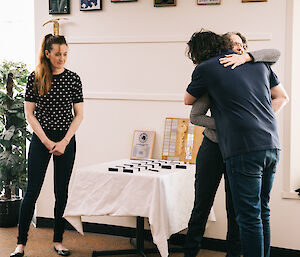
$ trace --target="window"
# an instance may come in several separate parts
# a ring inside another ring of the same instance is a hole
[[[29,70],[33,70],[35,65],[35,55],[34,32],[34,0],[13,0],[15,1],[0,0],[0,26],[1,30],[0,55],[0,61],[7,60],[16,62],[21,61],[27,64]]]

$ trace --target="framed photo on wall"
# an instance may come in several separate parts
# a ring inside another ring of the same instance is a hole
[[[139,0],[111,0],[112,3],[116,3],[125,2],[135,2]]]
[[[200,5],[219,5],[221,4],[221,0],[197,0],[197,4]]]
[[[242,0],[242,3],[253,2],[266,2],[269,0]]]
[[[70,0],[49,0],[49,14],[70,14]]]
[[[154,7],[163,7],[172,6],[176,6],[176,0],[154,0]]]
[[[98,10],[102,10],[102,0],[80,0],[80,11],[85,11]]]
[[[155,139],[155,131],[147,131],[135,130],[134,132],[131,153],[131,159],[140,160],[144,160],[153,158],[152,157]]]

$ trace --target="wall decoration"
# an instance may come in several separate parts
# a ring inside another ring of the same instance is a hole
[[[98,10],[102,10],[102,0],[80,0],[80,11],[85,11]]]
[[[68,0],[49,0],[49,14],[70,14],[70,1]]]
[[[162,160],[184,161],[192,164],[196,163],[196,159],[197,153],[202,141],[203,137],[203,133],[204,127],[196,126],[190,123],[189,119],[179,118],[166,118],[165,123],[162,156]]]
[[[161,7],[172,6],[176,6],[176,0],[154,0],[154,7]]]
[[[49,23],[53,23],[53,35],[59,36],[60,35],[59,32],[59,21],[62,20],[69,20],[66,18],[54,18],[56,19],[51,19],[43,23],[43,27],[44,26]]]
[[[116,3],[125,2],[135,2],[139,0],[111,0],[112,3]]]
[[[266,2],[269,0],[242,0],[242,3],[253,2]]]
[[[221,0],[197,0],[197,4],[200,5],[219,5],[221,4]]]
[[[152,157],[153,150],[155,138],[155,132],[153,131],[145,131],[135,130],[133,140],[131,152],[131,159],[141,159],[139,160],[147,159],[151,159]]]

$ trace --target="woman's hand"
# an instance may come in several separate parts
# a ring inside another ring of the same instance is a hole
[[[48,152],[51,153],[56,156],[60,156],[60,155],[64,154],[66,148],[68,144],[68,142],[65,139],[61,140],[62,141],[56,143],[53,149]]]
[[[220,64],[224,64],[224,67],[228,67],[228,66],[232,65],[231,69],[237,68],[236,67],[241,65],[252,60],[252,59],[248,53],[245,53],[240,55],[239,54],[235,54],[225,55],[225,57],[219,59]]]
[[[47,139],[46,142],[43,143],[48,150],[50,151],[54,148],[56,143],[52,141],[49,139]]]

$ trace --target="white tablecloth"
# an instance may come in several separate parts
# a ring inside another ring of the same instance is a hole
[[[77,231],[83,234],[81,216],[96,216],[100,215],[123,216],[135,216],[148,217],[153,240],[163,257],[168,256],[168,248],[167,241],[171,235],[187,228],[188,223],[193,205],[194,197],[194,185],[195,165],[187,165],[187,169],[181,170],[177,169],[165,170],[159,172],[147,171],[143,171],[131,173],[115,172],[108,171],[108,167],[137,161],[125,159],[112,162],[105,163],[82,168],[75,171],[73,181],[69,190],[69,196],[64,216],[74,227]],[[209,220],[215,220],[214,214],[212,210]]]

